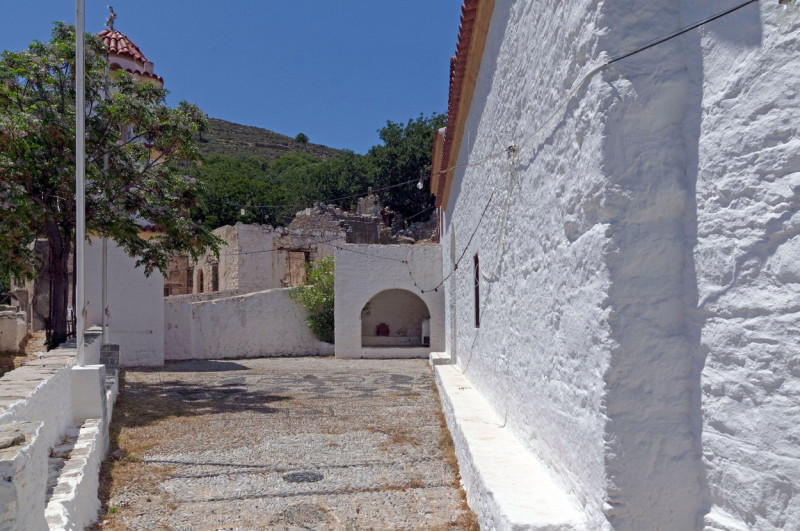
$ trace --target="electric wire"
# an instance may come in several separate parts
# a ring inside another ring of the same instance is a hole
[[[354,198],[362,198],[376,192],[388,190],[409,184],[419,182],[419,179],[414,179],[378,188],[373,188],[365,192],[333,198],[324,198],[319,200],[315,200],[310,203],[304,203],[312,207],[315,204],[323,203],[327,204]],[[291,202],[269,205],[253,205],[241,204],[229,202],[224,202],[230,206],[245,209],[274,208],[293,207],[297,208],[299,202]]]

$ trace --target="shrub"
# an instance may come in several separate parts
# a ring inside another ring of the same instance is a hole
[[[300,134],[299,132],[295,138],[295,142],[302,144],[307,144],[309,141],[309,137],[305,134],[301,132]]]
[[[290,297],[302,305],[308,312],[307,323],[317,338],[330,343],[334,343],[334,256],[327,256],[307,266],[307,284],[293,288],[290,292]]]

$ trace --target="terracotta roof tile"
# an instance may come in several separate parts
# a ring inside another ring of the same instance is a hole
[[[440,169],[441,175],[438,181],[438,188],[435,192],[437,206],[441,206],[447,179],[448,172],[445,171],[449,163],[455,137],[456,123],[458,119],[459,107],[467,64],[468,54],[474,28],[479,0],[465,0],[463,5],[457,45],[455,54],[450,60],[450,83],[446,129],[441,158],[444,168]]]
[[[128,37],[116,30],[105,29],[97,34],[108,48],[110,53],[130,57],[139,62],[147,62],[148,60],[142,53],[138,47]]]

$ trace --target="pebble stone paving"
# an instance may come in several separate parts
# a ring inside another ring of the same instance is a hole
[[[142,478],[116,490],[113,486],[107,503],[115,512],[102,517],[100,527],[143,529],[466,529],[469,517],[461,491],[439,445],[442,434],[431,370],[426,360],[345,360],[330,358],[275,358],[175,363],[158,369],[127,370],[123,397],[131,403],[139,397],[163,397],[185,406],[192,415],[171,417],[127,427],[122,418],[121,441],[128,434],[156,442],[142,454],[135,465]]]

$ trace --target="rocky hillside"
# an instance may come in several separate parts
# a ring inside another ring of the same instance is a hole
[[[212,118],[208,118],[209,125],[208,130],[202,133],[200,145],[204,156],[218,154],[236,157],[246,155],[250,155],[275,159],[293,152],[307,152],[323,160],[329,159],[341,155],[342,151],[316,144],[298,142],[294,138],[276,133],[267,129],[237,124],[223,120]]]

